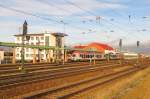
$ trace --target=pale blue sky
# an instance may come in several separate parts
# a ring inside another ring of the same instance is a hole
[[[59,21],[63,20],[66,24],[65,29],[65,33],[69,35],[66,39],[66,44],[80,43],[93,42],[93,41],[109,43],[110,44],[118,44],[119,39],[122,38],[125,44],[132,44],[139,40],[143,42],[149,42],[150,32],[149,25],[150,27],[150,13],[149,15],[150,7],[150,0],[0,0],[0,6],[4,6],[8,8],[12,8],[16,10],[20,10],[25,12],[34,14],[44,18],[48,18],[48,20],[44,20],[36,17],[16,12],[0,7],[0,41],[10,42],[14,41],[13,35],[19,33],[19,29],[26,18],[29,25],[29,33],[38,33],[47,31],[58,32],[64,32],[64,25]],[[100,22],[95,18],[99,16],[101,17]],[[51,19],[56,21],[58,22],[51,21]],[[130,15],[130,21],[128,20]]]

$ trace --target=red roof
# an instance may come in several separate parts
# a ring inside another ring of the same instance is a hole
[[[88,46],[82,46],[78,45],[80,46],[74,46],[74,48],[77,48],[82,49]]]
[[[97,46],[102,48],[106,50],[113,50],[113,48],[106,44],[99,43],[95,42],[92,43],[88,45],[90,45]]]
[[[114,50],[112,47],[106,44],[98,43],[97,42],[93,42],[93,43],[88,44],[90,45],[84,46],[74,46],[74,48],[87,49],[94,48],[98,50],[96,51],[103,52],[106,50]]]

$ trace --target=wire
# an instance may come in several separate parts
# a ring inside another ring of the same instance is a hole
[[[9,7],[8,7],[4,5],[0,4],[1,9],[2,8],[6,8],[5,9],[19,13],[21,13],[27,15],[33,16],[43,20],[47,20],[50,21],[61,24],[65,24],[60,21],[55,20],[50,18],[43,17],[39,15],[27,12],[20,10]],[[71,25],[69,26],[71,26],[75,28],[81,30],[85,30],[83,29],[88,30],[88,29],[83,28]],[[70,24],[66,24],[68,25]]]
[[[67,0],[64,0],[65,2],[70,4],[84,11],[93,16],[96,16],[96,14],[88,10],[86,10],[79,6],[74,3]],[[115,25],[107,20],[101,17],[101,19],[105,21],[107,23],[111,24],[113,26],[118,27],[122,32],[122,28],[120,28],[120,27]]]
[[[42,17],[38,15],[31,13],[20,10],[8,7],[1,4],[0,3],[0,7],[3,8],[16,12],[21,13],[27,15],[33,16],[44,20],[52,21],[57,23],[61,23],[61,22],[48,18]]]

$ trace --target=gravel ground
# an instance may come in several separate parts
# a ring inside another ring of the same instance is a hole
[[[0,99],[6,99],[13,98],[15,96],[21,95],[27,93],[33,92],[34,91],[43,89],[48,88],[56,87],[57,86],[71,82],[73,82],[81,80],[86,79],[93,76],[102,74],[102,73],[107,71],[108,72],[113,72],[110,70],[106,70],[104,71],[103,69],[103,72],[101,71],[92,72],[78,75],[68,77],[56,79],[43,81],[34,83],[26,84],[25,84],[21,86],[11,87],[8,89],[0,90]]]
[[[130,85],[133,87],[129,89],[131,90],[125,89],[127,90],[125,94],[119,97],[121,99],[150,99],[150,76],[148,72],[146,76],[145,74],[141,79],[138,80],[136,84],[132,85],[134,84]]]
[[[150,70],[150,68],[146,68],[148,69],[143,70],[128,76],[123,77],[119,79],[115,80],[110,83],[105,84],[101,86],[88,90],[82,93],[81,93],[69,98],[70,99],[149,99],[150,91],[150,80],[144,82],[147,83],[140,86],[142,87],[136,88],[138,89],[135,89],[136,90],[132,92],[127,94],[128,90],[130,92],[131,89],[142,80],[140,79],[146,76],[145,75],[149,74]],[[140,93],[140,92],[142,91],[143,93],[143,94],[141,93],[141,97],[142,96],[145,95],[145,97],[146,98],[139,98],[136,92]],[[144,90],[149,90],[146,95]],[[149,88],[146,88],[147,84],[148,84],[149,84]],[[150,79],[150,75],[149,78],[146,79]],[[144,87],[143,85],[144,85],[146,86]],[[141,91],[138,91],[140,90],[142,90]],[[136,98],[137,96],[138,98]],[[139,88],[140,88],[142,89],[140,89]]]

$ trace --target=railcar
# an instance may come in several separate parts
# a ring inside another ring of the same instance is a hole
[[[101,53],[95,52],[97,53],[93,52],[88,52],[80,51],[82,52],[78,51],[74,51],[73,54],[72,52],[69,58],[69,60],[74,61],[89,61],[90,59],[101,60],[106,60],[108,58],[111,60],[117,60],[123,57],[123,59],[128,60],[137,59],[138,58],[138,54],[136,53],[122,53],[122,54],[115,52],[117,53],[110,53],[104,54],[106,53]],[[119,55],[124,55],[122,57]]]
[[[108,54],[100,53],[96,52],[98,53],[88,52],[73,52],[70,58],[71,61],[87,61],[91,59],[100,60],[105,60],[109,57],[111,59],[119,59],[119,55],[117,54],[111,53],[110,52],[108,57]]]
[[[123,58],[129,60],[133,59],[137,59],[138,58],[138,54],[136,53],[123,53]]]

